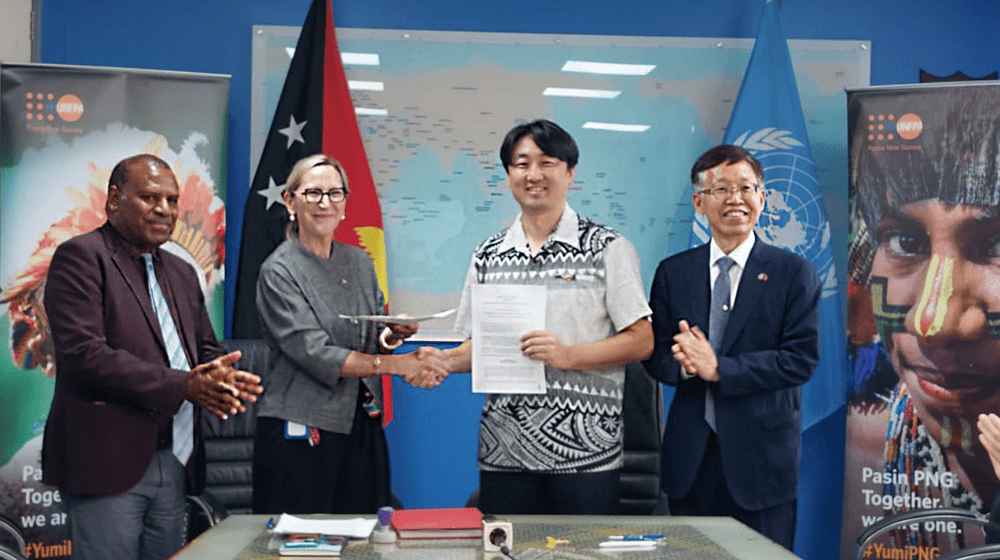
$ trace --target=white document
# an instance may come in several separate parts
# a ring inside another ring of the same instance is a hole
[[[396,323],[403,324],[421,322],[433,319],[439,319],[447,317],[454,313],[456,309],[451,309],[428,315],[415,316],[397,315],[358,315],[354,316],[339,314],[338,316],[343,319],[349,319],[371,321],[387,323]]]
[[[472,391],[479,393],[507,393],[538,394],[545,393],[546,387],[545,383],[544,362],[531,360],[522,353],[520,348],[522,335],[533,330],[543,330],[545,326],[546,300],[546,286],[536,286],[474,284],[472,290]]]
[[[272,529],[273,533],[320,533],[344,536],[350,538],[368,538],[375,526],[377,519],[354,518],[350,519],[308,519],[297,517],[287,514],[282,514]]]

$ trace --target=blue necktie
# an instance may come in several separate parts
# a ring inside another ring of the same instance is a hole
[[[710,310],[709,329],[709,343],[718,356],[731,309],[731,283],[729,273],[729,269],[736,264],[734,260],[726,255],[716,261],[719,271],[713,287]],[[713,431],[717,431],[717,427],[715,415],[714,399],[710,390],[710,385],[706,385],[705,419]]]
[[[171,368],[190,372],[190,365],[184,352],[174,320],[157,280],[153,266],[152,255],[144,252],[142,256],[145,262],[149,295],[154,312],[158,319],[169,359]],[[173,453],[182,464],[186,464],[193,450],[193,405],[185,399],[173,419],[173,442],[172,449]]]

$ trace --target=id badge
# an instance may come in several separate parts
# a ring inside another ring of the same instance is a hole
[[[308,439],[309,435],[309,431],[307,426],[302,424],[290,421],[286,421],[284,438],[291,440],[301,440]]]

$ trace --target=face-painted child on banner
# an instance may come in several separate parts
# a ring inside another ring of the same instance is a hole
[[[853,179],[863,235],[856,234],[851,253],[867,255],[867,278],[875,324],[900,381],[888,396],[884,472],[907,473],[911,493],[941,498],[943,504],[987,512],[999,485],[988,455],[978,440],[978,415],[1000,412],[1000,208],[1000,88],[993,86],[966,86],[907,92],[866,99],[864,107],[852,107],[851,120],[857,131],[853,144]],[[916,471],[942,476],[938,488],[914,481]]]

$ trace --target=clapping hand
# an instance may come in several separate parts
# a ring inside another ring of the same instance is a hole
[[[988,414],[980,414],[978,418],[977,426],[980,431],[978,438],[980,442],[986,449],[995,473],[998,479],[1000,479],[1000,418],[994,413]]]
[[[234,351],[197,366],[189,373],[185,398],[204,408],[221,419],[227,419],[230,414],[234,415],[246,411],[243,401],[254,402],[263,390],[260,377],[251,373],[237,369],[233,365],[241,356],[241,351]]]
[[[686,320],[681,320],[678,325],[680,330],[673,338],[675,343],[671,348],[674,358],[684,369],[688,374],[696,375],[707,381],[718,381],[719,377],[717,357],[708,339],[698,326],[690,327]]]

